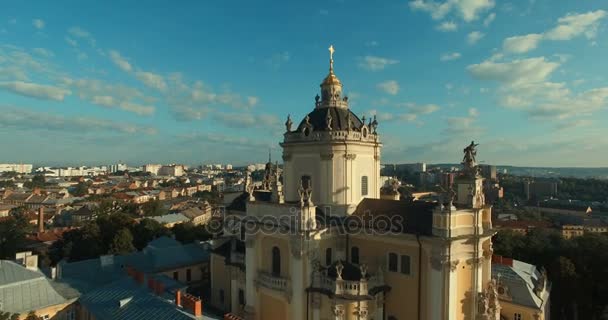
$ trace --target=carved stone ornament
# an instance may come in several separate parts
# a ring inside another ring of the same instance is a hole
[[[320,156],[321,160],[332,160],[334,156],[334,154],[332,153],[324,153],[326,154],[321,154]]]
[[[449,266],[450,270],[451,271],[455,271],[460,261],[461,260],[458,260],[450,261],[448,256],[444,256],[440,257],[432,257],[430,261],[432,268],[439,271],[443,269],[444,268]]]
[[[354,160],[356,158],[356,154],[345,154],[345,158],[348,160]]]
[[[285,124],[286,128],[286,131],[289,132],[291,131],[293,123],[291,119],[289,113],[287,119],[287,120]]]
[[[337,276],[337,280],[342,280],[342,274],[344,267],[341,262],[342,261],[338,261],[338,262],[335,267]]]

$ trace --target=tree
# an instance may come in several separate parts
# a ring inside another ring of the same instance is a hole
[[[42,318],[37,316],[35,312],[36,311],[30,311],[25,319],[26,320],[41,320]]]
[[[216,191],[209,191],[206,190],[202,191],[198,191],[194,193],[192,197],[197,198],[204,200],[205,200],[211,204],[217,204],[221,202],[220,196],[218,192]]]
[[[24,244],[29,225],[24,215],[20,214],[15,214],[0,223],[0,259],[14,259],[15,255]]]
[[[143,213],[144,216],[157,216],[166,214],[168,212],[163,206],[162,202],[158,200],[153,200],[142,204],[141,209]]]
[[[133,242],[136,249],[141,250],[152,240],[159,237],[164,236],[168,236],[172,233],[170,231],[157,221],[150,219],[143,219],[137,224],[130,229],[134,237]]]
[[[75,186],[71,192],[72,195],[78,197],[82,197],[86,195],[88,195],[88,185],[82,181]]]
[[[56,264],[64,258],[66,258],[70,261],[76,261],[95,258],[107,252],[103,247],[100,228],[95,222],[86,222],[80,229],[76,229],[65,232],[60,240],[55,242],[50,248],[49,254],[52,264]]]
[[[33,189],[37,187],[43,187],[46,185],[45,176],[43,175],[38,174],[33,177],[32,180],[24,183],[24,186],[27,188]]]
[[[175,235],[175,239],[182,243],[190,243],[196,241],[203,241],[211,239],[212,235],[207,229],[204,225],[194,225],[190,222],[185,223],[177,224],[170,231]]]
[[[128,229],[124,228],[119,230],[113,238],[109,253],[114,254],[120,255],[127,254],[132,252],[136,249],[133,245],[133,237],[131,233]]]
[[[0,320],[19,320],[20,317],[19,314],[10,314],[12,313],[0,311]]]

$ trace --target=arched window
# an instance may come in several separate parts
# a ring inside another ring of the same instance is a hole
[[[326,265],[331,265],[332,261],[332,250],[331,248],[327,248],[326,251]]]
[[[389,253],[388,256],[388,270],[392,272],[398,272],[398,255],[394,253]]]
[[[361,179],[361,195],[363,196],[367,196],[368,194],[368,176],[362,176]]]
[[[359,248],[354,246],[355,247],[351,247],[351,262],[355,264],[359,264]]]
[[[275,246],[275,247],[272,248],[272,275],[276,276],[280,276],[281,272],[281,259],[280,252],[279,248]]]
[[[303,175],[301,178],[301,186],[305,189],[312,187],[311,184],[311,176],[307,175]]]

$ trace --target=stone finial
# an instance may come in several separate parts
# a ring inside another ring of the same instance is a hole
[[[289,113],[287,119],[287,120],[285,124],[286,128],[286,131],[289,132],[291,131],[293,123],[291,119]]]
[[[349,111],[346,116],[347,130],[347,131],[351,131],[351,126],[352,122],[351,121],[351,116]]]
[[[363,115],[362,120],[362,125],[365,125],[366,119],[365,115]]]
[[[368,269],[366,264],[361,264],[360,267],[361,276],[362,280],[366,278],[367,273]]]
[[[335,267],[337,276],[337,280],[342,280],[342,274],[344,267],[340,260],[339,260],[336,265]]]
[[[371,125],[373,129],[373,133],[376,134],[377,130],[378,124],[376,117],[376,115],[374,115],[373,118],[373,123],[372,121]]]

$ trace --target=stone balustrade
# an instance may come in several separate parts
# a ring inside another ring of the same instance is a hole
[[[274,290],[288,294],[290,293],[291,289],[291,281],[288,279],[273,275],[271,273],[260,271],[257,276],[256,284],[269,289]]]

